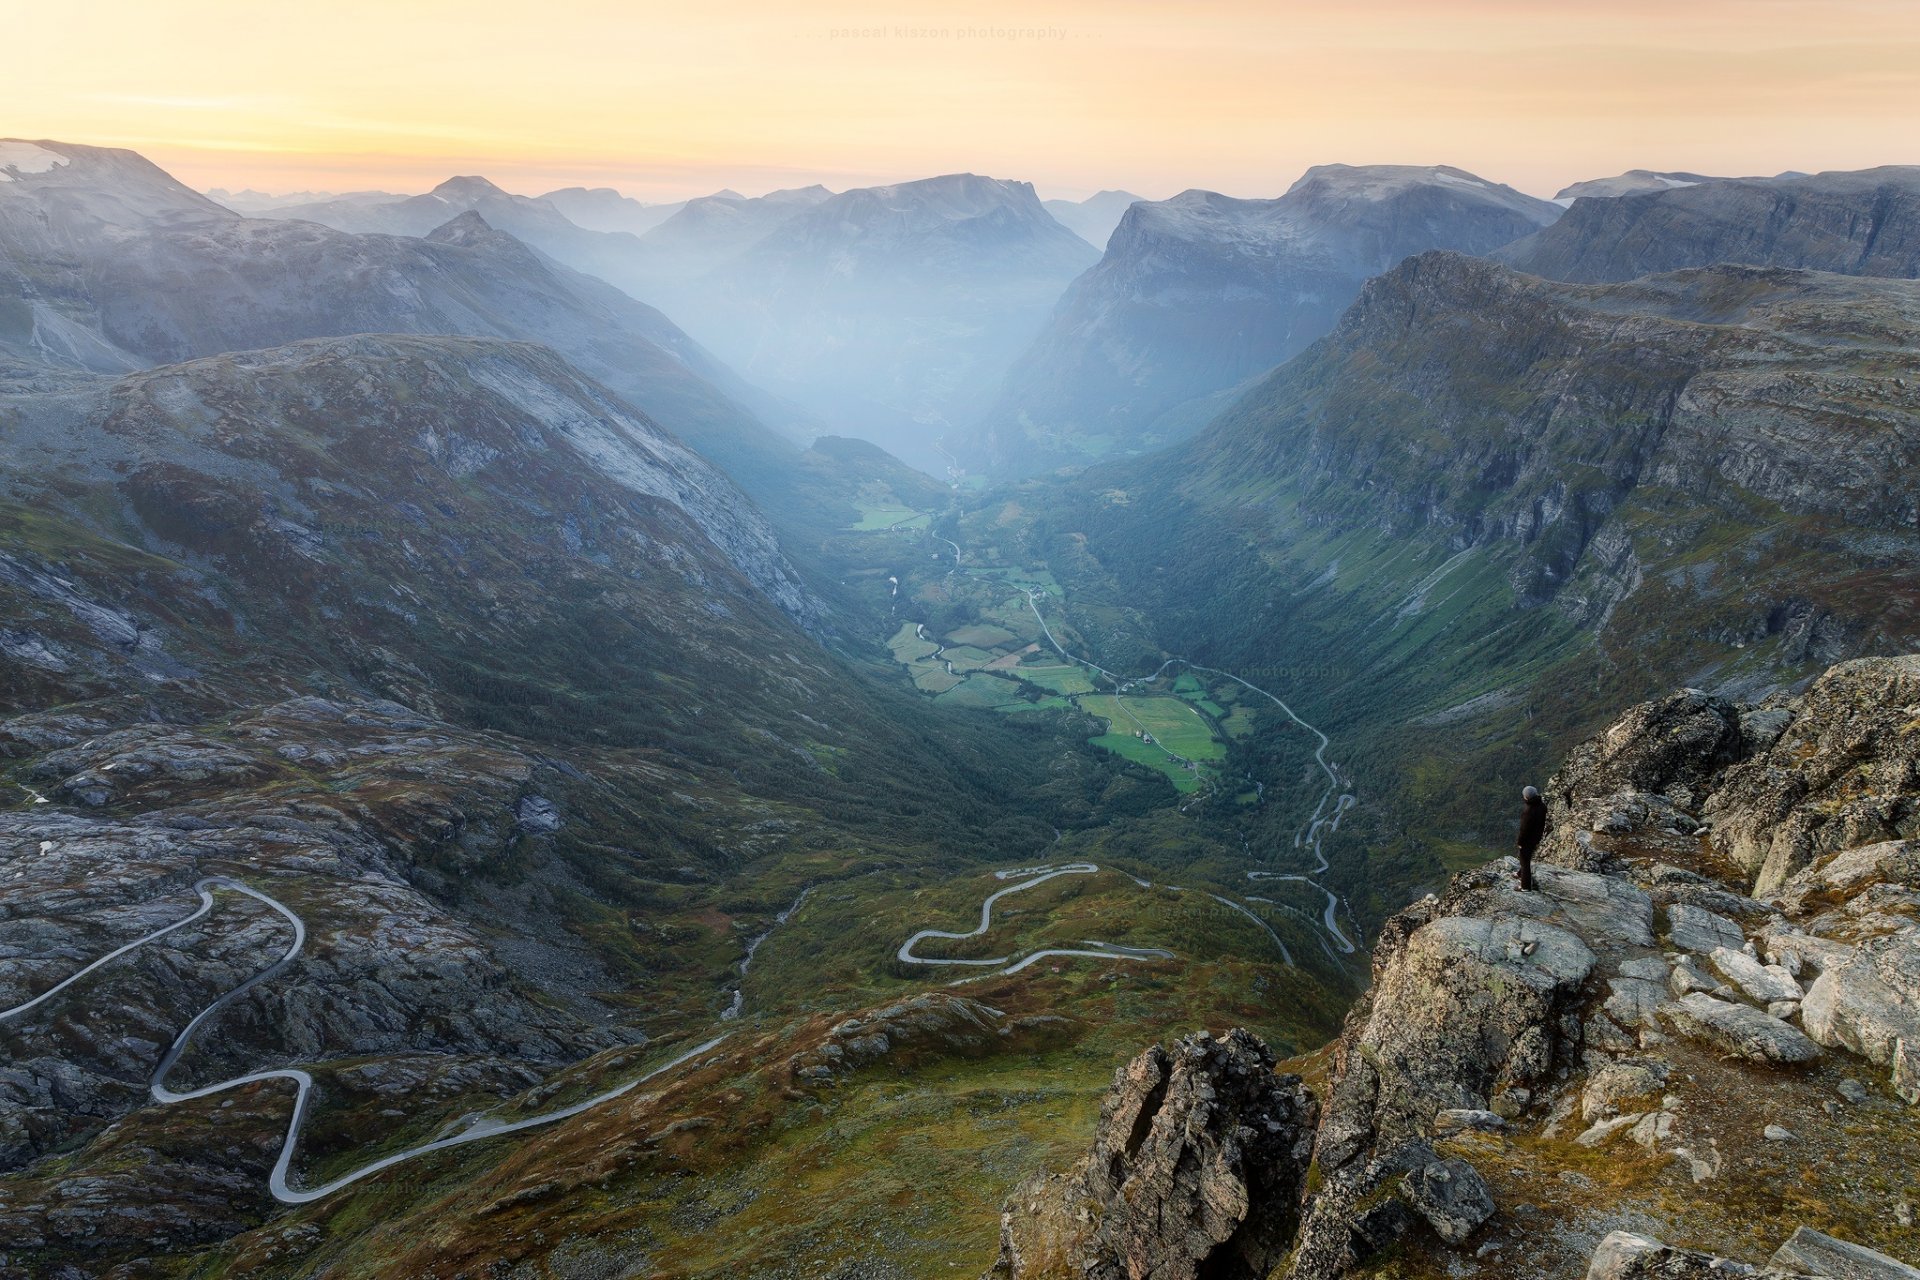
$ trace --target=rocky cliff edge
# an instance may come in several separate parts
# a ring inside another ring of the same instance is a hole
[[[1799,695],[1744,707],[1689,689],[1640,706],[1574,752],[1547,789],[1554,822],[1534,892],[1520,892],[1511,858],[1474,868],[1387,922],[1375,946],[1372,986],[1327,1051],[1279,1067],[1248,1033],[1199,1034],[1145,1053],[1117,1073],[1092,1151],[1073,1171],[1034,1176],[1008,1202],[995,1276],[1002,1280],[1398,1277],[1920,1277],[1915,1204],[1920,1195],[1920,660],[1917,656],[1855,660],[1832,668]]]

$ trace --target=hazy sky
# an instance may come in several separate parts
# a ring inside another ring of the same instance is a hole
[[[479,172],[523,193],[582,183],[614,186],[645,200],[823,181],[836,188],[963,170],[1033,180],[1047,196],[1120,186],[1157,198],[1194,185],[1246,196],[1278,194],[1310,163],[1447,162],[1543,195],[1572,180],[1642,167],[1743,174],[1920,162],[1920,0],[1264,0],[843,1],[429,0],[0,0],[0,134],[136,147],[196,186],[418,190],[449,174]]]

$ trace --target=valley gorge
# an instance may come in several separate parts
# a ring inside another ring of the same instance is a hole
[[[1392,1278],[1916,1275],[1920,838],[1920,307],[1912,167],[1746,180],[1643,170],[1537,198],[1450,165],[1318,165],[1279,196],[1046,199],[1028,182],[963,174],[835,189],[797,182],[649,204],[585,186],[520,196],[484,177],[295,200],[208,199],[131,150],[9,139],[0,157],[0,1276],[94,1280],[279,1277]],[[1525,891],[1510,853],[1521,785],[1543,790],[1551,825]]]

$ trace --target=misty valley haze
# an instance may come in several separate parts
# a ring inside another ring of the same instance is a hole
[[[938,1277],[996,1280],[1622,1280],[1920,1277],[1920,171],[1888,141],[1915,34],[1884,10],[1504,8],[1006,7],[950,12],[383,10],[267,14],[196,0],[182,14],[10,19],[23,137],[0,139],[0,1280]]]

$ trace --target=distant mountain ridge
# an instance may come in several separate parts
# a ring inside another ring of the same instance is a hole
[[[686,202],[682,201],[648,204],[622,195],[612,188],[571,187],[548,192],[536,198],[555,208],[577,225],[589,230],[642,235],[678,212]]]
[[[1060,223],[1102,251],[1126,209],[1144,198],[1126,191],[1109,189],[1100,191],[1080,202],[1060,199],[1045,200],[1043,205]]]
[[[1195,189],[1165,201],[1135,203],[1125,211],[1099,264],[1071,285],[1035,343],[1022,355],[970,443],[972,455],[996,470],[1027,471],[1147,448],[1188,435],[1220,408],[1234,387],[1296,354],[1332,327],[1365,280],[1413,253],[1437,247],[1485,253],[1555,220],[1560,208],[1450,167],[1328,165],[1313,168],[1276,200],[1244,200]]]
[[[1920,346],[1920,283],[1727,264],[1605,286],[1549,281],[1455,252],[1416,255],[1369,283],[1333,333],[1265,379],[1184,448],[1098,467],[1029,501],[1089,546],[1164,647],[1222,667],[1301,668],[1300,713],[1345,741],[1371,795],[1422,796],[1429,847],[1457,848],[1458,832],[1484,831],[1493,799],[1473,787],[1509,776],[1519,751],[1558,750],[1593,728],[1602,705],[1683,683],[1744,696],[1783,686],[1835,660],[1920,647],[1920,598],[1909,566],[1920,553],[1920,507],[1909,478],[1920,464],[1920,379],[1899,376]],[[1406,829],[1361,814],[1359,846],[1383,863]],[[1422,760],[1448,759],[1448,788],[1422,791]],[[1356,867],[1350,885],[1367,893],[1368,874]]]
[[[1089,244],[1052,219],[1028,183],[958,174],[840,193],[788,217],[732,260],[659,296],[662,305],[748,377],[824,413],[833,413],[840,431],[861,434],[924,466],[933,464],[932,441],[978,411],[1013,357],[1039,327],[1062,287],[1098,257]]]
[[[1889,167],[1762,179],[1726,179],[1575,202],[1563,220],[1494,254],[1498,260],[1535,275],[1580,282],[1622,281],[1657,273],[1730,262],[1865,275],[1912,278],[1920,275],[1920,166]]]
[[[0,239],[11,251],[0,263],[0,349],[30,363],[112,372],[315,337],[367,332],[467,334],[544,342],[645,409],[730,472],[747,480],[779,471],[798,451],[757,419],[744,403],[759,395],[660,313],[607,284],[552,262],[471,210],[458,214],[437,200],[414,208],[447,213],[426,235],[354,234],[309,221],[242,217],[189,190],[133,152],[48,143],[66,163],[0,187]],[[475,182],[454,189],[487,201],[490,185]]]
[[[1555,194],[1555,201],[1566,205],[1581,197],[1612,197],[1673,189],[1722,179],[1688,172],[1658,172],[1642,169],[1634,169],[1613,177],[1587,180],[1568,185]]]

